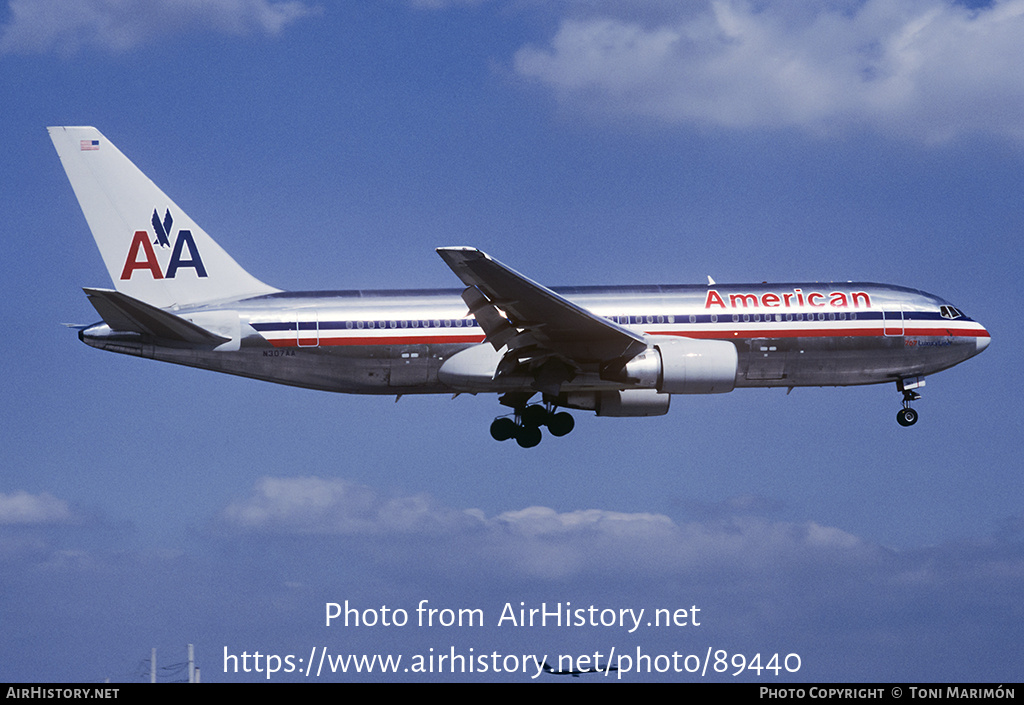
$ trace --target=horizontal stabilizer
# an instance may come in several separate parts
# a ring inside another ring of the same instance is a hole
[[[210,332],[199,326],[172,314],[116,291],[101,289],[83,288],[89,300],[107,325],[114,331],[135,332],[162,340],[197,345],[219,345],[231,339]]]

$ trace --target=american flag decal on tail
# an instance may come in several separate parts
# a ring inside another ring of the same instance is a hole
[[[80,147],[81,151],[95,151],[99,150],[99,140],[80,140]]]

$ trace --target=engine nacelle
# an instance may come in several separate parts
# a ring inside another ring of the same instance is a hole
[[[645,389],[654,389],[663,394],[707,394],[728,392],[734,389],[738,366],[738,350],[730,341],[709,340],[663,336],[649,336],[650,347],[629,361],[623,368],[624,375],[629,382]]]
[[[629,389],[625,390],[611,390],[595,392],[572,392],[561,396],[558,401],[559,405],[569,408],[589,410],[595,411],[597,416],[616,417],[643,417],[665,415],[669,409],[671,395],[662,393],[655,389]]]

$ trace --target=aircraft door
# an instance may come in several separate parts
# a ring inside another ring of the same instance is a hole
[[[315,309],[300,309],[295,311],[297,347],[319,347],[319,332],[318,311]]]
[[[904,317],[901,303],[899,311],[887,311],[883,308],[882,314],[883,320],[883,335],[887,337],[898,337],[903,336],[905,331],[904,324]]]

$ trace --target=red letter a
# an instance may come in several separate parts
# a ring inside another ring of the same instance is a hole
[[[136,269],[150,270],[154,279],[163,279],[152,245],[149,241],[149,234],[145,231],[136,231],[133,238],[120,279],[129,280]],[[141,263],[138,259],[140,246],[145,252],[145,258]]]
[[[718,306],[724,309],[726,308],[725,302],[717,291],[713,289],[709,289],[706,296],[705,309],[708,309],[713,306]]]

